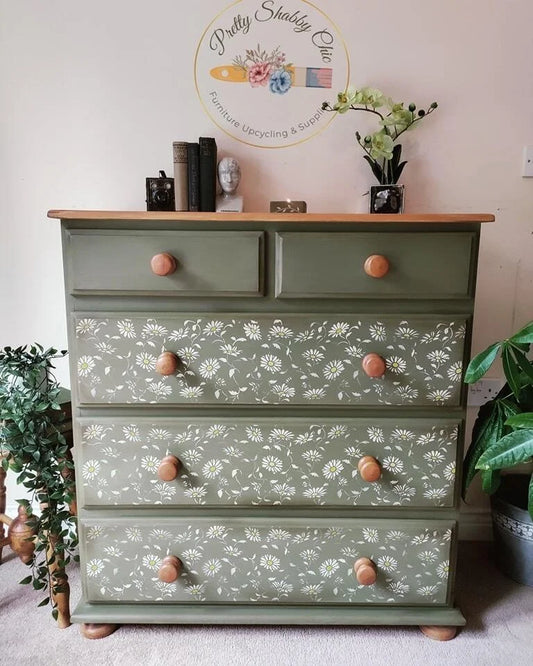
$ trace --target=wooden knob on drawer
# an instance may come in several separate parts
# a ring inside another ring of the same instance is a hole
[[[176,479],[179,473],[181,467],[181,463],[179,459],[173,455],[166,455],[161,461],[159,465],[157,474],[160,480],[168,482]]]
[[[164,558],[160,566],[158,576],[160,581],[167,583],[171,583],[176,581],[180,574],[182,569],[182,563],[177,557],[170,555]]]
[[[367,482],[374,482],[378,480],[381,476],[381,468],[379,463],[374,457],[370,456],[364,456],[359,460],[358,465],[358,470],[362,479]]]
[[[363,370],[367,376],[373,378],[380,377],[384,374],[386,369],[386,365],[385,361],[379,354],[375,353],[368,353],[362,360],[362,366]]]
[[[154,274],[160,276],[165,276],[170,275],[175,272],[177,265],[176,259],[170,253],[160,253],[153,256],[150,263],[151,269]]]
[[[376,582],[377,576],[377,570],[375,565],[369,558],[363,557],[357,560],[354,564],[353,567],[358,583],[362,585],[372,585]]]
[[[370,255],[365,261],[364,266],[364,270],[367,275],[374,278],[381,278],[385,276],[389,271],[390,265],[389,260],[385,256],[376,254],[377,255]]]
[[[179,364],[179,360],[176,354],[169,351],[165,351],[161,353],[156,362],[156,372],[162,375],[170,375],[175,373],[177,369]]]

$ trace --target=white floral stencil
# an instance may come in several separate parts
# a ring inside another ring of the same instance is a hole
[[[410,405],[459,405],[466,321],[415,315],[406,320],[396,317],[345,316],[328,319],[299,315],[290,315],[282,319],[262,314],[247,319],[219,313],[216,317],[164,316],[149,319],[135,315],[118,318],[79,318],[76,322],[76,351],[79,400],[83,403],[169,403],[311,404],[320,400],[321,404]],[[361,370],[362,357],[372,352],[382,355],[387,365],[383,378],[370,378]],[[160,376],[155,369],[157,357],[163,351],[173,351],[181,361],[177,372],[170,376]]]
[[[447,603],[449,561],[454,523],[444,521],[425,526],[418,521],[402,521],[397,530],[394,521],[367,521],[380,526],[376,528],[361,528],[362,521],[338,521],[326,527],[327,521],[280,520],[278,525],[261,519],[241,518],[219,522],[158,519],[156,528],[151,519],[105,521],[81,520],[81,533],[85,544],[84,563],[89,601],[126,602],[136,601],[173,602],[308,603],[394,604],[399,605]],[[157,573],[162,560],[168,554],[178,557],[183,563],[182,573],[175,583],[166,584],[159,581]],[[359,557],[370,557],[377,569],[377,582],[369,586],[359,585],[354,575],[353,564]]]
[[[245,506],[283,504],[304,505],[405,506],[453,506],[458,427],[456,422],[437,422],[420,419],[403,420],[391,419],[345,419],[341,421],[326,419],[318,423],[301,419],[291,419],[287,426],[279,426],[279,419],[249,421],[242,419],[176,419],[141,419],[126,423],[120,420],[82,421],[80,453],[81,476],[78,482],[81,505],[138,505],[142,504],[235,505]],[[363,455],[374,455],[382,467],[382,476],[376,483],[363,482],[357,470],[357,464]],[[160,461],[168,454],[176,456],[183,465],[177,480],[166,483],[159,480],[157,472]]]

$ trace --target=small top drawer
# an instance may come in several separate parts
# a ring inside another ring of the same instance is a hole
[[[261,296],[263,289],[263,233],[254,231],[190,231],[160,230],[148,231],[122,230],[118,231],[75,229],[67,233],[68,252],[67,257],[67,290],[71,293],[133,293],[138,294],[155,293],[184,296]],[[152,258],[163,258],[158,270],[164,274],[154,274],[152,267]]]
[[[470,265],[475,235],[471,232],[379,232],[279,232],[276,239],[276,296],[283,298],[319,297],[324,298],[456,298],[470,295],[472,290]],[[365,272],[365,263],[372,256],[384,257],[386,261],[381,261],[379,268],[385,267],[385,274],[373,277]]]

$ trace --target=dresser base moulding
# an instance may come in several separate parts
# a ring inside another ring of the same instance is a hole
[[[103,605],[81,602],[71,617],[74,622],[82,623],[81,634],[89,638],[102,638],[112,633],[121,624],[175,624],[192,625],[201,624],[224,625],[353,625],[419,626],[426,636],[438,640],[449,640],[455,635],[457,628],[465,625],[465,618],[457,608],[397,607],[367,607],[339,606],[333,607],[296,605],[276,606],[265,606],[210,604],[199,606],[187,604],[165,604],[151,605],[148,614],[146,605],[124,604]],[[85,629],[94,626],[94,630]]]

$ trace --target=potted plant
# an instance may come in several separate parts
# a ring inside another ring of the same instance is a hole
[[[483,490],[491,495],[492,514],[497,564],[502,571],[519,582],[533,586],[533,478],[530,474],[502,474],[502,470],[533,461],[533,362],[527,357],[533,340],[533,320],[509,338],[493,344],[472,359],[465,374],[465,382],[469,384],[477,382],[487,371],[500,354],[506,383],[497,396],[483,405],[480,409],[473,429],[471,445],[465,457],[463,476],[463,498],[476,473],[480,471]]]
[[[10,469],[17,474],[17,481],[30,492],[31,499],[19,500],[19,515],[34,534],[34,548],[24,560],[31,569],[31,574],[22,580],[22,584],[32,583],[35,589],[48,592],[39,605],[51,602],[53,615],[61,628],[70,624],[69,601],[69,589],[65,568],[71,558],[78,558],[74,553],[77,543],[75,518],[70,509],[74,502],[74,468],[68,444],[62,431],[63,411],[60,404],[61,388],[52,373],[54,360],[67,354],[51,348],[46,350],[37,344],[30,347],[6,348],[0,351],[0,449],[3,453],[2,466],[4,470]],[[33,501],[39,504],[41,512],[39,517],[32,513]]]
[[[365,153],[363,157],[368,163],[379,184],[370,187],[370,213],[403,213],[404,187],[397,184],[407,162],[401,161],[402,147],[397,141],[402,134],[428,116],[438,107],[435,101],[426,110],[417,108],[415,104],[411,102],[406,109],[403,102],[399,103],[394,102],[379,90],[366,87],[359,90],[349,86],[346,91],[338,93],[337,100],[332,106],[327,102],[323,102],[322,109],[343,114],[349,110],[366,112],[377,115],[379,128],[373,133],[362,137],[360,133],[356,132],[357,141]]]

